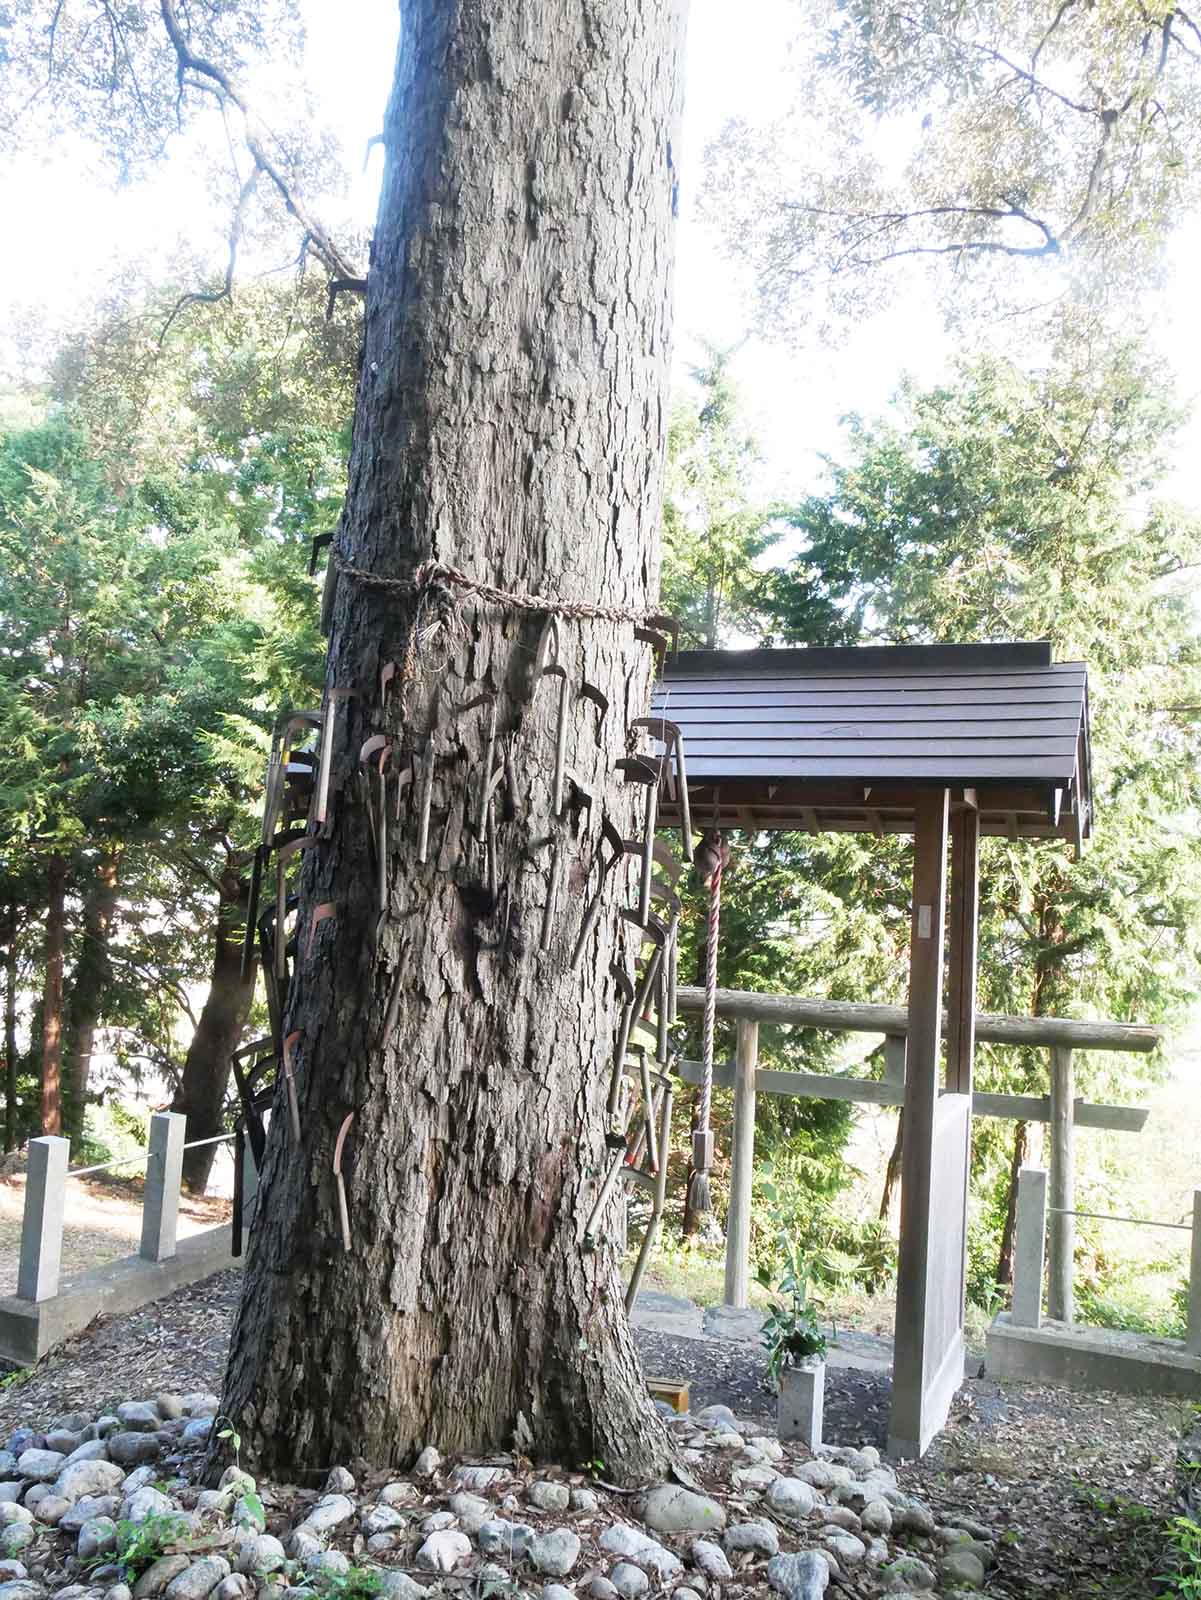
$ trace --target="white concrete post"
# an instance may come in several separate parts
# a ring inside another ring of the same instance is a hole
[[[1049,1200],[1051,1209],[1047,1238],[1048,1278],[1047,1310],[1049,1318],[1071,1324],[1074,1320],[1073,1282],[1075,1239],[1075,1217],[1068,1214],[1075,1206],[1074,1161],[1074,1079],[1072,1050],[1057,1046],[1051,1050]]]
[[[26,1185],[18,1271],[17,1298],[36,1302],[52,1298],[58,1293],[65,1200],[65,1186],[69,1154],[69,1140],[60,1137],[46,1136],[31,1139],[28,1144]]]
[[[145,1184],[140,1256],[151,1261],[161,1261],[175,1257],[186,1116],[174,1113],[156,1113],[150,1119],[149,1156]]]
[[[736,1044],[731,1169],[724,1281],[724,1304],[745,1309],[749,1302],[749,1267],[756,1108],[756,1075],[758,1055],[758,1022],[738,1018],[736,1026]]]
[[[1019,1173],[1015,1234],[1013,1287],[1011,1320],[1014,1325],[1038,1329],[1041,1324],[1041,1317],[1047,1202],[1047,1173],[1043,1168],[1023,1167]]]
[[[778,1406],[778,1437],[783,1440],[801,1439],[812,1452],[818,1450],[822,1443],[826,1362],[820,1360],[800,1366],[783,1368],[781,1375],[781,1385]]]
[[[1201,1189],[1194,1192],[1191,1254],[1188,1305],[1187,1347],[1190,1354],[1201,1356]]]

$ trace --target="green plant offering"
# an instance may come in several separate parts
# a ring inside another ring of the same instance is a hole
[[[115,1551],[101,1552],[88,1565],[95,1567],[115,1560],[122,1581],[131,1585],[161,1557],[190,1536],[191,1529],[188,1519],[177,1513],[161,1513],[148,1517],[140,1522],[121,1520],[116,1525]]]
[[[775,1288],[775,1293],[783,1298],[771,1301],[760,1336],[768,1352],[768,1374],[778,1388],[782,1370],[825,1355],[827,1343],[818,1323],[819,1305],[809,1298],[809,1278],[798,1253],[794,1248],[788,1268]],[[762,1272],[758,1280],[766,1287],[773,1287]]]

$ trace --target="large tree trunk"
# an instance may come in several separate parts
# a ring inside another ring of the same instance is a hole
[[[629,1481],[662,1473],[670,1451],[645,1391],[624,1308],[613,1240],[589,1248],[583,1234],[605,1162],[603,1111],[618,1008],[609,965],[619,953],[618,874],[610,874],[603,917],[578,971],[568,969],[586,886],[594,885],[603,815],[629,837],[642,803],[616,777],[629,719],[646,711],[652,658],[627,622],[562,620],[563,655],[573,688],[585,678],[608,696],[608,714],[569,698],[569,766],[593,803],[549,817],[557,682],[531,682],[541,616],[466,598],[463,640],[444,661],[436,644],[417,636],[416,677],[380,710],[380,667],[404,657],[415,600],[342,575],[333,601],[327,684],[340,689],[331,820],[304,859],[298,966],[286,1028],[294,1031],[302,1133],[297,1149],[279,1098],[266,1157],[262,1213],[250,1247],[222,1405],[259,1468],[289,1473],[358,1455],[380,1464],[404,1461],[426,1440],[445,1450],[490,1451],[530,1437],[535,1452],[566,1462],[603,1459],[607,1473]],[[653,605],[665,414],[682,0],[527,0],[410,0],[385,132],[388,159],[367,294],[365,344],[347,503],[332,560],[406,580],[430,557],[508,590],[637,609]],[[416,860],[421,781],[410,784],[390,834],[385,915],[379,915],[366,810],[353,778],[364,739],[386,727],[406,763],[423,752],[431,722],[436,756],[429,862]],[[495,899],[474,824],[491,708],[467,704],[495,692],[499,752],[512,745],[518,792],[511,821],[498,809]],[[343,1250],[331,1158],[347,1115],[355,1115],[344,1158],[352,1243]],[[549,878],[547,837],[558,840],[565,868],[547,951],[539,937]],[[449,591],[434,591],[423,619],[436,625],[456,609]],[[311,910],[327,901],[337,908],[306,955]]]
[[[16,1019],[17,1015],[18,954],[17,949],[17,927],[15,917],[7,927],[4,962],[4,1035],[6,1104],[5,1108],[4,1147],[6,1152],[16,1148],[19,1141],[17,1093],[18,1064]]]
[[[56,852],[49,856],[47,864],[47,905],[45,939],[42,1021],[41,1128],[42,1135],[58,1135],[62,1133],[61,1076],[63,1032],[64,961],[66,926],[65,899],[66,895],[67,863],[65,857]]]
[[[253,968],[246,982],[241,977],[242,933],[249,887],[231,871],[222,877],[210,987],[185,1059],[182,1076],[170,1110],[187,1115],[186,1141],[214,1138],[223,1131],[223,1110],[233,1051],[238,1045],[254,999],[255,979]],[[217,1146],[211,1144],[185,1151],[183,1162],[183,1185],[190,1193],[204,1193]]]
[[[64,1110],[68,1133],[73,1140],[83,1134],[91,1062],[104,994],[112,979],[109,949],[117,905],[118,865],[114,854],[102,854],[84,899],[78,955],[73,971],[67,1013],[70,1048]]]

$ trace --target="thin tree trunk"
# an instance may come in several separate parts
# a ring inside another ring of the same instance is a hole
[[[997,1283],[1002,1286],[1010,1286],[1013,1280],[1013,1256],[1016,1219],[1016,1204],[1019,1172],[1026,1159],[1028,1143],[1028,1123],[1018,1121],[1015,1125],[1010,1167],[1006,1215],[1003,1227],[997,1269]]]
[[[115,920],[118,886],[118,861],[113,854],[102,854],[85,897],[81,921],[82,937],[72,976],[67,1011],[67,1033],[70,1043],[64,1110],[68,1133],[73,1140],[83,1134],[90,1068],[103,999],[111,980],[109,945]]]
[[[4,967],[5,995],[4,1000],[4,1034],[6,1099],[5,1116],[5,1152],[13,1150],[19,1141],[17,1091],[18,1064],[16,1027],[17,1005],[18,959],[15,919],[10,928],[5,950]]]
[[[171,1109],[187,1116],[186,1141],[212,1138],[223,1132],[223,1113],[233,1051],[238,1045],[254,999],[255,977],[253,969],[247,981],[241,978],[241,942],[249,888],[231,871],[223,876],[216,921],[214,951],[209,992],[200,1013]],[[183,1159],[183,1188],[200,1195],[206,1188],[217,1146],[186,1150]]]
[[[653,659],[627,622],[561,619],[562,658],[574,691],[584,679],[608,698],[607,714],[569,699],[569,768],[593,803],[550,815],[558,684],[531,679],[544,618],[437,587],[426,592],[422,624],[461,623],[461,643],[415,631],[412,593],[383,591],[343,573],[332,602],[327,684],[340,690],[331,818],[304,859],[295,978],[288,1012],[302,1123],[298,1148],[278,1099],[222,1401],[249,1459],[264,1471],[295,1472],[358,1455],[378,1464],[406,1461],[428,1439],[445,1451],[490,1452],[514,1441],[561,1462],[603,1459],[606,1473],[627,1481],[661,1475],[670,1456],[667,1437],[646,1393],[623,1304],[614,1242],[584,1238],[606,1160],[604,1107],[620,999],[608,969],[622,953],[613,873],[597,931],[578,970],[569,961],[583,900],[597,881],[602,816],[630,835],[644,800],[616,774],[631,717],[645,714]],[[405,581],[430,557],[504,589],[640,610],[654,604],[667,371],[682,0],[526,0],[410,0],[385,132],[388,157],[367,293],[365,341],[348,496],[331,560]],[[431,730],[435,757],[429,861],[416,860],[421,783],[409,784],[390,826],[382,916],[366,809],[355,779],[360,746],[379,729],[399,746],[398,769],[422,754]],[[496,807],[495,894],[476,824],[493,705],[470,703],[494,693],[498,754],[511,745],[517,793]],[[539,938],[550,875],[545,837],[556,839],[566,868],[545,951]],[[332,1158],[346,1116],[355,1117],[343,1152],[351,1246],[343,1250]],[[394,659],[416,669],[380,710],[380,668]],[[329,901],[337,912],[306,954],[312,909]]]
[[[893,1146],[887,1164],[879,1211],[880,1221],[886,1221],[890,1215],[894,1191],[900,1176],[903,1150],[904,1124],[904,1112],[903,1107],[898,1113],[896,1132]]]
[[[49,856],[47,864],[47,893],[42,1020],[41,1127],[42,1135],[59,1135],[62,1131],[61,1078],[63,1031],[64,963],[66,923],[65,905],[67,873],[67,859],[56,852]]]

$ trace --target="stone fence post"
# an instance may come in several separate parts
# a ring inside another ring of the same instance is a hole
[[[47,1136],[30,1139],[28,1146],[26,1185],[18,1271],[17,1298],[37,1302],[52,1298],[58,1293],[65,1203],[65,1189],[70,1145],[66,1138]]]
[[[187,1118],[178,1113],[156,1113],[150,1119],[149,1157],[145,1183],[140,1256],[151,1261],[161,1261],[175,1257],[184,1142]]]
[[[1041,1324],[1041,1318],[1047,1203],[1047,1173],[1043,1168],[1024,1167],[1019,1171],[1015,1235],[1011,1322],[1017,1326],[1037,1329]]]

